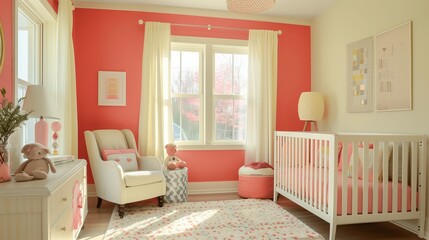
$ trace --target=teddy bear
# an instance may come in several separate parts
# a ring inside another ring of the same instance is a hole
[[[50,159],[45,156],[50,153],[49,149],[38,143],[30,143],[32,144],[27,144],[22,148],[21,152],[27,160],[19,165],[15,172],[15,178],[16,182],[20,182],[33,180],[46,179],[50,169],[54,173],[56,173],[56,169],[54,164]]]
[[[177,147],[175,144],[171,143],[170,143],[166,145],[165,144],[165,148],[168,156],[165,159],[164,164],[166,168],[170,170],[174,170],[177,168],[182,168],[186,167],[186,162],[180,159],[179,157],[175,156],[175,155],[177,151]]]

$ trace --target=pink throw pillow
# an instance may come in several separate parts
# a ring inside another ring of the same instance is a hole
[[[108,161],[116,161],[122,167],[123,171],[127,172],[128,171],[136,171],[138,170],[138,166],[136,156],[136,150],[134,149],[122,149],[116,150],[104,149],[106,150],[102,150],[102,154],[103,160]]]

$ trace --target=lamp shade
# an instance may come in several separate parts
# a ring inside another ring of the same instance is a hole
[[[324,110],[324,103],[323,96],[321,93],[317,92],[303,92],[300,96],[298,106],[298,112],[300,120],[307,121],[317,121],[322,119],[323,118]]]
[[[23,110],[28,112],[32,111],[29,116],[32,117],[36,117],[51,118],[58,119],[56,111],[54,104],[55,100],[49,92],[47,88],[41,85],[29,85],[27,89],[23,105]]]
[[[270,8],[274,6],[275,0],[227,0],[227,8],[231,11],[236,13],[245,14],[249,14],[262,12],[269,9]]]

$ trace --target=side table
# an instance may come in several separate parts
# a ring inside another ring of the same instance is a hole
[[[188,193],[188,170],[186,167],[182,169],[170,170],[164,170],[164,174],[166,179],[166,193],[164,197],[164,201],[167,203],[172,203],[185,202],[187,201]]]

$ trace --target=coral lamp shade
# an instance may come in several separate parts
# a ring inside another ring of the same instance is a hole
[[[300,96],[298,106],[298,112],[300,120],[305,121],[318,121],[322,119],[323,118],[324,110],[324,103],[323,96],[321,93],[317,92],[303,92]]]

